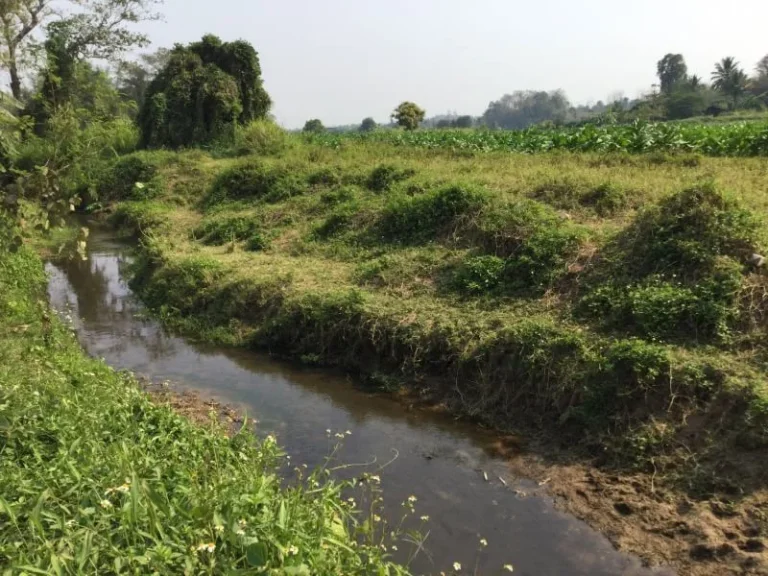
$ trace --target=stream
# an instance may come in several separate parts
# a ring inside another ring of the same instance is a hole
[[[534,481],[511,477],[509,467],[494,448],[497,436],[443,414],[410,409],[388,396],[360,390],[342,376],[326,371],[297,367],[251,351],[202,345],[169,333],[146,314],[120,273],[132,250],[103,230],[92,230],[88,260],[48,264],[50,301],[56,310],[72,317],[73,327],[86,351],[116,368],[129,370],[154,382],[172,381],[183,388],[241,409],[257,421],[258,434],[275,434],[294,464],[306,463],[310,468],[322,464],[337,440],[325,432],[349,432],[337,457],[342,462],[351,464],[377,462],[369,470],[391,461],[380,473],[387,517],[398,523],[402,502],[412,495],[416,497],[416,518],[428,514],[426,551],[417,555],[410,567],[415,574],[450,573],[454,562],[460,562],[465,574],[502,574],[502,565],[514,565],[514,574],[528,576],[567,575],[600,576],[666,574],[673,572],[645,569],[639,560],[616,551],[606,538],[577,519],[559,511]],[[480,551],[479,539],[486,539],[489,545]]]

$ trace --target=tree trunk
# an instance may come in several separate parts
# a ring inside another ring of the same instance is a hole
[[[8,67],[11,80],[10,85],[13,97],[18,101],[20,101],[22,97],[21,88],[21,83],[18,71],[16,58],[15,47],[9,47],[8,53],[9,57]]]

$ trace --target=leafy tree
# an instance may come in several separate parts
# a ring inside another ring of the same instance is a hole
[[[438,120],[435,126],[438,129],[446,129],[454,127],[454,123],[452,120],[446,119],[440,119],[442,120]]]
[[[483,120],[486,125],[493,128],[516,129],[522,129],[533,124],[548,121],[559,123],[566,120],[570,107],[568,100],[562,91],[558,90],[553,92],[517,91],[512,94],[506,94],[500,100],[491,102],[483,115]]]
[[[66,34],[71,40],[71,46],[80,57],[111,58],[134,46],[146,45],[148,41],[146,35],[131,31],[127,25],[149,19],[158,18],[152,9],[162,0],[1,0],[0,5],[0,64],[9,72],[12,95],[19,101],[22,96],[20,69],[32,59],[31,49],[34,45],[34,32],[45,23],[55,23],[70,29]],[[71,8],[77,9],[74,13]]]
[[[162,48],[152,53],[142,54],[137,61],[120,61],[116,69],[116,78],[118,90],[125,101],[134,103],[137,110],[141,106],[150,83],[165,66],[170,58],[170,50]]]
[[[375,130],[377,128],[377,124],[372,117],[366,117],[362,122],[359,129],[362,132],[367,132]]]
[[[149,85],[138,117],[142,147],[178,147],[206,143],[224,138],[233,138],[235,124],[244,125],[256,119],[265,118],[272,103],[263,86],[258,53],[246,41],[222,42],[217,36],[207,35],[200,41],[187,46],[177,45],[170,52],[167,63]]]
[[[472,116],[467,115],[463,115],[458,117],[455,122],[455,128],[471,128],[473,125],[473,120]]]
[[[768,55],[765,55],[758,63],[755,69],[755,76],[750,83],[751,92],[754,96],[768,106]]]
[[[325,127],[320,119],[310,119],[304,124],[303,132],[310,133],[320,133],[325,131]]]
[[[426,112],[413,102],[405,101],[400,104],[394,111],[391,116],[392,120],[407,130],[415,130],[424,119]]]
[[[685,81],[687,77],[687,66],[682,55],[669,53],[664,56],[657,64],[657,72],[660,82],[660,90],[662,94],[669,94],[679,85]]]
[[[736,108],[739,100],[746,90],[748,82],[747,76],[733,57],[727,57],[716,63],[712,78],[713,82],[712,87],[731,99],[732,107]]]

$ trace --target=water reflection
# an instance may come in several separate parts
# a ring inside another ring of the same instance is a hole
[[[387,508],[399,520],[400,503],[410,495],[418,497],[417,514],[431,516],[428,544],[433,560],[422,554],[412,567],[417,573],[436,574],[458,560],[464,567],[477,567],[478,574],[499,574],[504,563],[513,563],[517,575],[628,575],[651,574],[635,559],[616,553],[605,539],[582,523],[555,510],[547,498],[516,496],[515,489],[530,493],[537,488],[526,480],[510,478],[504,462],[494,457],[494,437],[440,415],[419,411],[408,411],[392,399],[359,391],[345,379],[322,371],[298,369],[244,350],[224,350],[191,342],[166,333],[157,323],[143,316],[143,310],[119,275],[127,255],[126,248],[97,233],[92,238],[90,260],[49,265],[51,302],[59,310],[71,309],[78,336],[87,350],[118,368],[128,369],[155,380],[173,380],[229,403],[238,404],[259,421],[262,433],[275,432],[295,462],[314,466],[322,462],[333,444],[324,431],[353,431],[339,456],[346,463],[388,462],[396,452],[399,456],[381,473]],[[490,545],[477,560],[479,538],[486,538]],[[499,475],[507,479],[508,487],[496,480]]]

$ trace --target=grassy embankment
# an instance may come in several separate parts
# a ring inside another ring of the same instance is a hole
[[[142,239],[143,248],[134,283],[147,302],[167,319],[199,337],[265,349],[309,363],[339,366],[360,372],[376,385],[395,387],[404,382],[447,403],[452,410],[505,429],[523,424],[542,429],[610,465],[652,471],[699,495],[742,494],[763,486],[764,469],[755,458],[768,439],[768,397],[765,390],[766,279],[761,268],[750,265],[751,254],[764,250],[767,200],[763,190],[768,168],[764,159],[706,158],[698,156],[480,153],[422,149],[378,142],[340,141],[338,146],[274,137],[257,143],[262,155],[216,159],[200,151],[139,153],[122,159],[104,176],[100,192],[103,203],[121,200],[111,220]]]
[[[389,563],[380,545],[386,528],[354,512],[339,494],[346,485],[328,480],[320,470],[291,488],[283,487],[277,471],[283,456],[271,438],[259,444],[248,430],[228,438],[218,426],[196,427],[167,407],[153,404],[130,376],[117,373],[103,363],[86,357],[67,327],[47,310],[42,262],[24,249],[16,255],[0,254],[0,564],[3,574],[328,574],[370,574],[372,565],[381,574],[403,574],[404,570]]]

